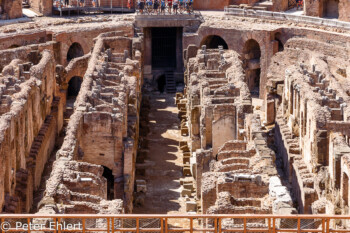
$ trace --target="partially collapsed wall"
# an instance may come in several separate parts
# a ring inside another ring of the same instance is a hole
[[[182,117],[181,130],[182,135],[188,135],[188,141],[184,141],[181,146],[184,158],[184,173],[192,174],[194,181],[188,178],[183,181],[183,188],[182,195],[191,197],[190,192],[196,190],[196,197],[200,200],[198,204],[200,211],[204,214],[289,214],[296,213],[288,188],[284,186],[275,166],[276,153],[270,148],[269,130],[261,127],[262,123],[258,114],[254,114],[252,100],[248,86],[246,82],[241,60],[236,52],[222,49],[208,50],[205,45],[199,50],[191,44],[185,52],[186,59],[186,88],[184,98],[178,98],[178,105]],[[255,227],[266,223],[258,220],[250,226]],[[240,222],[225,222],[226,226],[240,224]]]
[[[340,45],[331,45],[313,40],[295,38],[287,41],[284,51],[275,56],[269,70],[267,88],[269,92],[266,97],[267,107],[273,111],[266,111],[267,119],[276,119],[275,123],[276,127],[275,141],[278,151],[280,163],[286,177],[291,185],[292,194],[298,205],[300,213],[319,214],[348,214],[348,191],[349,179],[348,161],[350,151],[348,126],[349,116],[349,86],[346,79],[350,74],[347,50]],[[349,224],[344,221],[343,225]]]
[[[74,112],[70,118],[65,139],[61,148],[56,155],[58,159],[54,162],[52,175],[47,183],[45,195],[40,204],[40,213],[115,213],[130,212],[132,208],[132,192],[134,184],[136,154],[138,138],[138,118],[141,94],[141,77],[140,68],[141,62],[140,42],[134,39],[119,36],[122,32],[117,31],[100,35],[97,39],[83,80],[81,89],[74,105]],[[112,183],[103,177],[103,169],[101,165],[111,170],[113,177]]]
[[[36,53],[38,63],[34,64],[27,60],[15,59],[3,68],[1,76],[1,115],[0,119],[1,129],[1,141],[0,145],[1,155],[1,177],[5,177],[0,181],[1,187],[0,206],[4,206],[4,212],[29,212],[33,201],[33,191],[38,189],[44,167],[50,153],[53,149],[57,134],[60,130],[60,123],[62,120],[62,107],[60,104],[60,97],[56,95],[55,62],[52,52],[45,50],[41,53]]]

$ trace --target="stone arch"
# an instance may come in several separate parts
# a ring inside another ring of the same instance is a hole
[[[79,57],[84,56],[84,52],[83,48],[80,43],[74,42],[69,48],[67,54],[67,62],[71,61],[73,59]]]
[[[223,46],[224,49],[228,49],[228,46],[226,42],[221,36],[215,35],[209,35],[205,37],[201,40],[200,46],[205,45],[207,46],[207,49],[217,49],[219,45],[220,46]]]
[[[252,39],[248,39],[245,43],[243,48],[244,66],[246,73],[246,81],[249,88],[249,89],[253,95],[259,95],[260,93],[260,86],[261,68],[260,61],[262,52],[259,44],[256,40]]]

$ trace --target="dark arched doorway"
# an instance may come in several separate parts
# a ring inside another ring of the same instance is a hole
[[[208,36],[202,40],[201,45],[206,45],[207,49],[218,49],[219,46],[223,46],[224,49],[228,49],[228,46],[224,39],[222,37],[215,35],[211,35],[209,36]]]
[[[165,91],[166,85],[166,77],[164,74],[160,76],[157,80],[158,91],[162,93]]]
[[[84,52],[82,47],[78,42],[77,44],[76,42],[72,44],[69,49],[67,55],[67,60],[68,62],[75,58],[80,57],[84,55]]]
[[[246,80],[250,91],[253,96],[259,96],[260,88],[260,75],[261,71],[260,64],[261,51],[258,42],[252,39],[249,39],[245,44],[243,54],[244,52],[245,62]]]
[[[80,77],[74,76],[76,77],[71,78],[69,82],[68,83],[67,97],[77,97],[79,93],[81,86],[82,82],[82,78]]]

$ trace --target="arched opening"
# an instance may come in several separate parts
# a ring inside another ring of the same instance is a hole
[[[224,39],[222,37],[215,35],[211,35],[209,36],[208,36],[202,40],[201,45],[206,45],[207,49],[218,49],[219,46],[223,46],[224,49],[228,49],[228,46]]]
[[[82,78],[80,77],[74,76],[76,77],[71,78],[69,82],[68,83],[67,95],[66,102],[66,108],[65,117],[68,118],[69,118],[72,113],[73,113],[74,103],[79,93],[81,86],[82,82]]]
[[[107,179],[107,200],[113,200],[114,198],[114,177],[112,171],[112,170],[107,167],[103,166],[104,170],[103,175],[103,177]]]
[[[278,43],[278,51],[280,52],[284,50],[284,46],[282,42],[281,35],[281,33],[279,32],[275,34],[275,39]]]
[[[157,79],[158,91],[162,93],[165,91],[166,83],[166,77],[164,74],[162,75]]]
[[[323,4],[323,8],[324,12],[323,13],[324,17],[331,18],[339,18],[339,0],[324,0]]]
[[[14,44],[10,46],[9,49],[17,48],[21,46],[18,46],[20,45]]]
[[[244,52],[245,62],[246,80],[250,91],[253,96],[259,96],[260,88],[260,77],[261,71],[260,62],[261,52],[260,47],[257,41],[250,39],[245,44],[243,54]]]
[[[67,60],[68,62],[75,58],[80,57],[84,55],[84,52],[82,47],[78,42],[77,44],[76,42],[72,44],[69,49],[67,55]]]
[[[344,204],[345,206],[349,206],[349,178],[347,174],[345,173],[343,173],[343,190],[342,197],[343,195]]]
[[[79,93],[81,86],[82,82],[82,78],[80,77],[74,76],[76,77],[71,78],[69,82],[68,83],[67,97],[77,97]]]

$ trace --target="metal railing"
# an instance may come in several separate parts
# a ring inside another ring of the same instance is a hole
[[[306,215],[289,215],[285,216],[271,215],[0,215],[1,232],[53,232],[57,233],[66,232],[105,232],[109,233],[120,232],[157,232],[161,233],[176,232],[212,232],[216,233],[229,232],[241,232],[245,233],[252,232],[264,232],[268,233],[287,232],[293,232],[297,233],[308,232],[331,233],[332,232],[350,232],[350,216]]]
[[[299,15],[293,15],[289,13],[277,12],[248,9],[245,9],[225,7],[224,11],[226,15],[230,15],[246,17],[260,18],[278,20],[278,21],[283,20],[298,22],[303,23],[312,24],[322,26],[336,27],[346,29],[350,29],[350,23],[337,20],[329,19],[322,18],[309,16]]]

